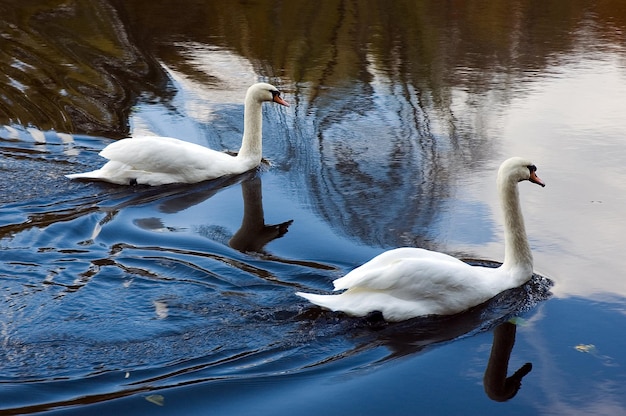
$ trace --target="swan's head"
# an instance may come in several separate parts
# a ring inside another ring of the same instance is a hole
[[[537,167],[529,160],[518,157],[513,157],[504,161],[501,165],[498,172],[498,182],[505,182],[509,181],[520,182],[528,179],[529,181],[544,187],[545,183],[536,175]]]
[[[246,96],[246,100],[250,98],[258,102],[274,102],[284,106],[289,106],[289,104],[280,97],[281,93],[277,88],[270,84],[266,83],[258,83],[251,86],[248,90]]]

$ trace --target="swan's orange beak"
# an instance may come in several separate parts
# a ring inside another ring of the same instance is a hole
[[[533,183],[537,184],[543,187],[545,187],[545,183],[537,176],[535,170],[531,171],[529,181]]]
[[[285,101],[277,94],[275,94],[273,98],[273,102],[277,103],[281,105],[289,107],[291,105]]]

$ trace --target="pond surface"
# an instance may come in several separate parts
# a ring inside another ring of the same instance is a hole
[[[0,413],[320,415],[582,414],[612,415],[626,413],[626,292],[624,245],[626,240],[626,6],[620,0],[555,2],[511,1],[279,2],[113,1],[6,1],[0,4],[0,282]],[[392,324],[323,311],[293,294],[298,291],[330,292],[334,280],[379,253],[398,246],[422,247],[493,265],[503,259],[503,230],[494,177],[500,161],[516,154],[533,160],[546,188],[520,184],[522,204],[535,261],[535,276],[523,287],[504,292],[483,305],[453,317],[428,317]],[[268,81],[282,90],[291,107],[264,106],[263,166],[244,175],[192,185],[129,187],[67,180],[63,175],[97,168],[104,162],[97,152],[117,138],[145,134],[173,136],[216,149],[238,150],[243,128],[243,98],[250,83]],[[503,381],[516,372],[523,380],[520,391]]]

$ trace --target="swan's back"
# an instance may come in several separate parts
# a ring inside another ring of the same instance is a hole
[[[122,185],[137,184],[142,184],[155,186],[172,183],[194,183],[217,178],[223,176],[243,173],[255,167],[256,161],[239,158],[192,143],[168,137],[152,136],[143,136],[125,139],[112,143],[103,149],[99,154],[109,160],[105,165],[94,171],[77,174],[67,175],[70,179],[83,179],[100,180]]]
[[[101,151],[100,155],[107,159],[123,163],[130,166],[135,170],[141,171],[167,173],[183,175],[188,175],[195,171],[214,171],[217,176],[219,172],[230,168],[234,157],[222,152],[216,151],[200,145],[169,137],[151,136],[141,136],[114,142]]]
[[[403,269],[417,266],[414,262],[419,264],[425,266],[440,262],[444,264],[448,263],[465,265],[465,263],[447,254],[419,248],[405,247],[387,251],[382,253],[366,263],[333,282],[335,290],[346,289],[357,286],[364,286],[381,289],[389,286],[395,283],[396,279],[388,277],[388,271],[394,270],[398,273]]]

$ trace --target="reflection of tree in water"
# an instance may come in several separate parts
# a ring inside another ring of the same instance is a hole
[[[304,125],[298,127],[317,140],[307,157],[309,175],[306,179],[313,203],[327,221],[369,244],[388,246],[407,244],[425,245],[418,238],[428,238],[427,231],[447,198],[451,198],[453,175],[461,175],[484,159],[493,157],[495,139],[486,128],[484,114],[505,104],[520,92],[512,89],[519,81],[548,65],[548,57],[555,50],[567,53],[576,39],[571,36],[558,36],[559,42],[538,43],[577,24],[584,9],[567,6],[564,15],[572,17],[555,25],[527,26],[526,19],[535,18],[523,3],[511,27],[509,8],[491,7],[449,14],[442,8],[433,9],[415,2],[397,2],[386,4],[384,10],[360,8],[356,3],[336,2],[336,14],[330,14],[333,24],[324,25],[327,32],[310,36],[309,44],[320,38],[332,40],[324,57],[301,55],[303,60],[295,60],[294,77],[299,93],[307,98],[303,114],[310,115],[310,120],[296,119]],[[514,28],[525,27],[521,34]]]
[[[293,83],[295,119],[284,149],[273,152],[285,155],[275,165],[293,172],[294,181],[302,182],[323,217],[361,239],[383,245],[422,244],[411,236],[423,234],[452,191],[451,178],[492,155],[494,140],[483,119],[520,93],[520,79],[529,80],[584,44],[584,36],[602,37],[608,46],[622,41],[615,33],[626,26],[626,11],[618,0],[592,5],[582,1],[545,5],[528,0],[520,0],[502,5],[496,2],[466,2],[447,9],[435,3],[408,0],[359,2],[348,1],[230,2],[179,0],[152,1],[144,0],[63,3],[56,0],[40,2],[5,2],[0,7],[3,16],[0,58],[0,123],[17,123],[61,131],[124,136],[131,107],[140,96],[167,97],[171,94],[162,69],[156,62],[161,61],[203,83],[219,84],[219,74],[200,74],[180,44],[214,45],[242,56],[265,78],[283,78],[279,84]],[[171,10],[183,11],[172,20]],[[402,229],[389,230],[390,224]]]
[[[116,11],[105,1],[79,1],[68,2],[53,0],[33,2],[23,2],[10,0],[0,3],[0,30],[2,34],[0,52],[0,124],[18,124],[35,126],[43,130],[54,130],[71,133],[103,134],[115,137],[126,136],[128,129],[127,122],[130,108],[140,94],[154,95],[157,89],[166,90],[164,73],[155,61],[134,45]]]
[[[439,138],[428,132],[423,110],[415,107],[412,102],[412,97],[398,96],[363,83],[357,91],[335,100],[331,105],[322,105],[315,109],[314,127],[320,159],[318,166],[309,166],[312,171],[307,180],[318,210],[328,222],[369,243],[388,245],[409,243],[402,240],[404,233],[423,235],[422,231],[431,223],[442,197],[446,197],[445,162],[438,160],[445,155],[437,151]],[[390,224],[402,224],[402,229],[389,230]]]
[[[314,2],[299,0],[287,2],[236,2],[181,0],[75,1],[70,3],[54,0],[20,2],[9,0],[0,4],[2,38],[0,52],[0,122],[20,124],[72,133],[122,135],[127,132],[127,119],[130,108],[140,96],[166,96],[170,94],[158,60],[194,71],[177,52],[178,42],[194,42],[226,48],[251,61],[261,76],[292,79],[311,101],[329,93],[325,88],[351,84],[355,79],[367,83],[371,74],[366,68],[370,60],[379,68],[389,69],[398,85],[417,90],[423,102],[418,107],[448,111],[451,85],[472,94],[477,110],[482,107],[480,95],[490,91],[494,85],[514,85],[515,79],[531,77],[562,56],[580,47],[589,36],[603,39],[608,48],[623,41],[621,34],[626,26],[626,11],[620,0],[590,3],[582,0],[542,4],[529,0],[519,0],[502,4],[495,2],[464,2],[448,9],[436,3],[412,0],[356,2],[341,0]],[[503,99],[521,91],[499,90]],[[205,74],[200,78],[215,82],[214,74]],[[176,19],[172,19],[172,9],[177,11]]]
[[[505,6],[492,3],[464,3],[452,9],[417,1],[379,2],[330,1],[319,3],[296,1],[285,3],[263,2],[241,4],[232,2],[185,3],[193,11],[174,25],[162,24],[169,1],[155,8],[140,0],[121,5],[132,19],[139,19],[141,33],[158,33],[155,43],[169,61],[185,61],[168,43],[168,39],[177,36],[189,41],[221,44],[248,58],[263,76],[288,78],[295,84],[295,134],[290,140],[294,159],[276,163],[295,172],[307,172],[307,178],[297,178],[309,192],[311,202],[327,221],[364,241],[383,245],[424,244],[412,236],[423,236],[447,197],[451,197],[451,176],[492,155],[494,140],[484,128],[488,111],[495,111],[521,91],[514,90],[520,79],[528,79],[551,64],[551,58],[574,50],[578,26],[591,16],[588,3],[570,2],[548,7],[521,0]],[[596,26],[597,32],[611,32],[611,27]],[[390,224],[402,229],[389,231]]]

